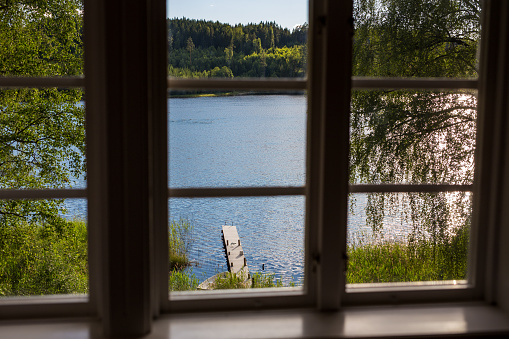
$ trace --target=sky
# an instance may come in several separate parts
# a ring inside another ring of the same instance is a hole
[[[192,19],[202,19],[222,22],[234,25],[238,23],[246,24],[249,23],[256,23],[268,21],[274,21],[281,26],[291,29],[308,21],[308,0],[167,0],[167,17],[172,18],[180,18],[184,17]]]

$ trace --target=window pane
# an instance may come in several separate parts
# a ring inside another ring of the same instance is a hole
[[[423,0],[393,1],[382,0],[355,0],[354,18],[355,22],[353,74],[357,76],[396,77],[478,77],[477,49],[480,37],[481,0],[469,0],[447,1]]]
[[[304,250],[304,197],[247,197],[245,198],[230,198],[170,199],[169,205],[170,221],[170,290],[196,289],[199,284],[219,273],[229,271],[225,252],[230,250],[230,258],[241,254],[232,252],[241,245],[250,277],[255,279],[255,287],[299,286],[303,284]],[[210,288],[238,288],[246,281],[245,287],[250,287],[253,281],[243,276],[239,283],[230,283],[221,279],[212,278]],[[233,242],[225,248],[222,233],[222,225],[234,225],[240,240],[240,245],[237,239],[225,238]],[[236,273],[237,264],[229,269]]]
[[[307,10],[308,0],[290,0],[241,2],[230,0],[219,0],[212,3],[205,1],[168,1],[168,68],[169,76],[189,78],[206,78],[217,77],[222,78],[245,77],[305,77],[307,58],[307,33],[308,29]]]
[[[0,90],[0,139],[0,188],[27,189],[52,188],[86,188],[85,173],[85,130],[84,125],[85,117],[83,97],[83,90],[47,89],[31,89]]]
[[[51,1],[0,1],[0,62],[0,76],[50,76],[83,75],[83,61],[82,24],[83,5],[81,0],[61,1],[49,0]]]
[[[347,282],[352,284],[359,283],[378,283],[453,280],[466,280],[468,247],[471,217],[472,194],[468,192],[447,192],[443,193],[397,193],[351,194],[349,201],[348,234],[348,259]]]
[[[246,186],[300,186],[305,184],[305,162],[307,106],[306,96],[302,94],[289,95],[285,94],[276,95],[238,95],[213,97],[169,98],[169,169],[170,187],[223,187]]]
[[[430,184],[469,184],[473,182],[475,144],[477,123],[477,106],[476,91],[436,91],[380,90],[378,91],[352,91],[351,132],[351,183],[397,183]]]
[[[0,200],[0,297],[11,296],[46,295],[62,294],[81,294],[88,293],[88,262],[86,208],[87,204],[86,199],[68,199],[64,200]]]

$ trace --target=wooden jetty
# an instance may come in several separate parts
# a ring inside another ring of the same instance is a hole
[[[246,283],[250,277],[246,259],[241,245],[241,241],[237,231],[236,226],[230,226],[224,225],[222,228],[222,236],[227,260],[228,270],[233,273],[240,275],[244,278],[244,283]],[[213,289],[214,283],[218,277],[226,277],[229,272],[221,272],[203,281],[197,288],[199,290],[206,290]]]
[[[222,228],[223,241],[225,249],[227,260],[228,267],[229,271],[236,274],[240,272],[246,275],[246,279],[250,278],[249,277],[249,272],[247,264],[247,261],[245,257],[240,238],[238,234],[236,226],[231,226],[223,225]]]

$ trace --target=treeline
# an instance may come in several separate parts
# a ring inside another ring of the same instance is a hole
[[[168,71],[170,76],[181,77],[297,77],[305,75],[307,54],[306,42],[308,28],[307,24],[300,25],[291,31],[272,22],[243,25],[239,24],[234,26],[217,22],[182,18],[182,19],[167,19],[168,35]]]

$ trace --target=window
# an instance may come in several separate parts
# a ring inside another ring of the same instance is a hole
[[[14,318],[35,318],[72,315],[89,316],[94,320],[87,333],[98,323],[101,331],[119,336],[145,334],[152,329],[177,336],[183,327],[224,334],[216,327],[224,324],[224,310],[258,310],[243,313],[245,323],[264,328],[268,316],[282,321],[288,331],[285,336],[333,336],[378,335],[355,330],[375,313],[360,307],[350,312],[348,306],[414,303],[411,313],[404,307],[387,318],[391,328],[400,328],[402,316],[418,318],[458,316],[454,323],[463,326],[450,332],[438,330],[430,334],[456,335],[486,333],[497,330],[507,334],[507,318],[490,305],[496,304],[504,312],[509,311],[507,282],[509,257],[506,248],[509,220],[504,207],[507,201],[506,134],[507,90],[507,40],[509,3],[498,0],[486,1],[479,64],[479,79],[352,79],[351,52],[353,2],[324,0],[310,2],[308,77],[291,81],[259,79],[167,80],[165,3],[161,1],[138,2],[85,0],[85,78],[0,78],[1,87],[85,87],[87,98],[87,190],[0,191],[0,198],[88,197],[90,288],[89,303],[65,297],[40,303],[34,299],[9,301],[0,305],[1,314]],[[307,90],[309,103],[307,178],[305,186],[285,187],[168,188],[167,121],[167,87],[176,89],[207,88]],[[275,195],[306,195],[305,270],[306,278],[303,290],[262,290],[251,293],[208,294],[205,298],[179,294],[168,301],[168,197],[228,196],[270,196]],[[410,89],[477,89],[479,113],[476,153],[476,175],[473,184],[450,182],[440,186],[411,182],[400,183],[372,182],[367,185],[349,184],[349,159],[351,90],[389,88]],[[467,285],[349,286],[346,281],[348,196],[357,192],[436,191],[473,191],[473,229],[469,254],[473,258]],[[482,319],[499,319],[499,327],[473,327],[477,313],[465,313],[462,301],[482,303]],[[418,332],[379,332],[391,335],[425,335],[430,333],[418,326]],[[310,313],[304,315],[297,310],[288,318],[290,308],[308,308]],[[345,312],[323,314],[316,311],[341,309]],[[269,312],[270,307],[281,309],[279,316]],[[431,308],[427,310],[419,302],[424,302]],[[384,327],[373,320],[373,326]]]

